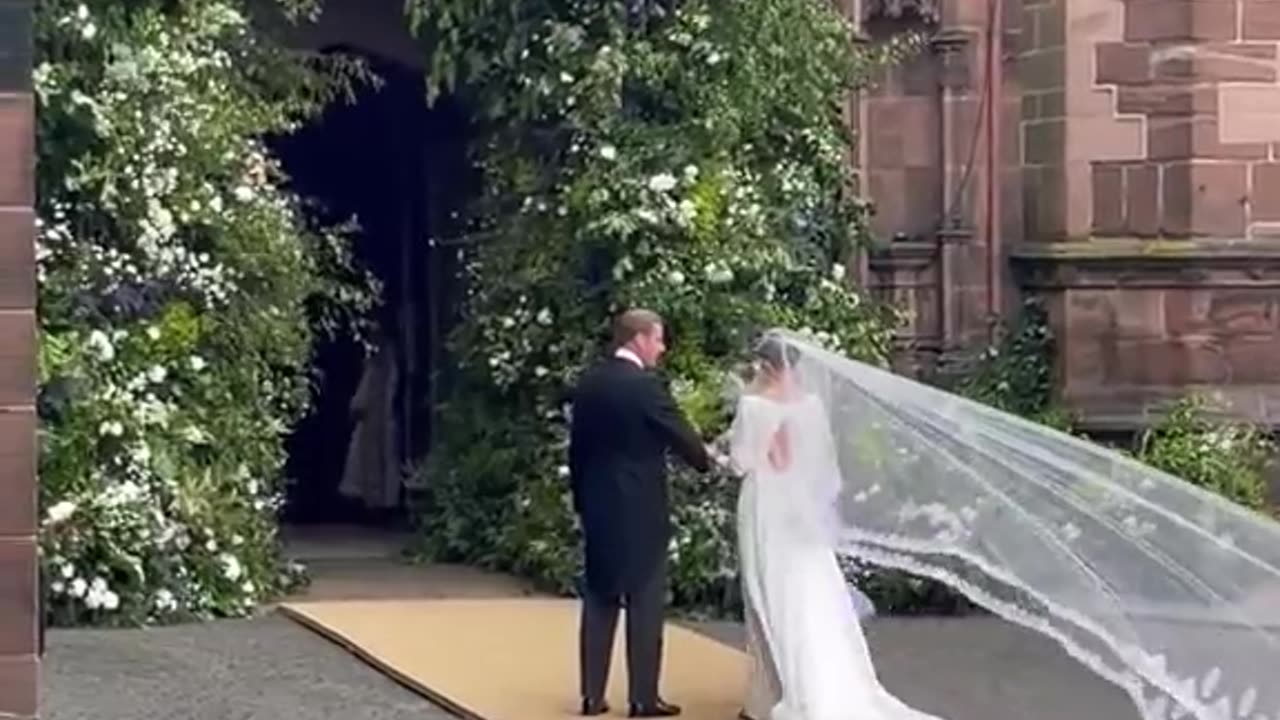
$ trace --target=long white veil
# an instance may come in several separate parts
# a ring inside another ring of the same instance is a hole
[[[835,441],[841,485],[836,508],[839,552],[857,559],[942,581],[998,615],[1053,638],[1083,664],[1127,690],[1145,719],[1280,720],[1280,558],[1280,524],[1103,447],[837,355],[794,333],[773,330],[768,336],[785,345],[795,378],[823,401]]]

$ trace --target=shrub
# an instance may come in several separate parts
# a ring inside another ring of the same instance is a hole
[[[313,64],[270,48],[253,32],[235,0],[192,0],[181,3],[45,1],[37,9],[38,155],[39,390],[42,564],[53,622],[131,623],[244,614],[292,579],[277,552],[276,527],[283,435],[307,405],[312,325],[337,331],[366,309],[372,296],[348,264],[343,237],[309,224],[298,199],[282,189],[284,176],[262,142],[265,134],[289,131],[357,77],[354,66]]]
[[[1263,427],[1244,421],[1223,420],[1216,403],[1207,398],[1194,395],[1177,402],[1159,422],[1140,435],[1135,455],[1144,462],[1252,509],[1262,510],[1267,504],[1268,486],[1265,472],[1275,453],[1275,445]]]
[[[850,144],[840,112],[844,94],[902,47],[858,48],[835,6],[803,0],[690,0],[671,13],[627,15],[620,4],[539,4],[511,14],[506,4],[432,0],[412,4],[418,30],[430,43],[431,92],[455,92],[481,111],[486,131],[476,157],[488,191],[467,209],[473,243],[465,256],[470,290],[461,325],[451,338],[452,367],[435,451],[422,470],[427,476],[421,508],[423,552],[427,557],[480,563],[532,576],[554,590],[572,591],[579,566],[578,541],[566,484],[564,397],[580,370],[601,352],[610,316],[625,306],[648,306],[662,313],[674,338],[666,369],[678,401],[709,436],[725,429],[724,374],[758,331],[771,326],[807,327],[815,337],[849,354],[879,362],[887,356],[894,317],[865,300],[844,278],[843,260],[866,235],[867,207],[849,193],[847,161]],[[671,550],[674,603],[687,609],[732,606],[737,577],[730,519],[736,484],[726,478],[701,478],[681,470],[673,476],[675,533]]]

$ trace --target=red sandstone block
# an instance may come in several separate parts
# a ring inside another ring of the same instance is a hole
[[[1230,381],[1234,384],[1268,384],[1280,382],[1280,363],[1275,362],[1280,355],[1280,334],[1267,338],[1242,337],[1229,339],[1224,346],[1224,354],[1230,370]]]
[[[1280,163],[1259,163],[1252,166],[1252,178],[1250,200],[1251,219],[1255,221],[1280,221]]]
[[[34,215],[29,209],[0,209],[0,309],[28,309],[35,306],[35,262],[34,239]]]
[[[1234,159],[1245,160],[1263,160],[1269,157],[1269,146],[1264,143],[1221,143],[1219,125],[1216,117],[1203,115],[1187,117],[1153,117],[1148,124],[1148,157],[1153,160]]]
[[[1245,39],[1254,40],[1280,40],[1280,0],[1243,0],[1243,33]]]
[[[21,311],[0,311],[0,409],[6,406],[29,407],[34,403],[35,383],[35,343],[36,335],[34,310]]]
[[[1166,290],[1164,311],[1167,331],[1172,336],[1210,334],[1220,336],[1247,335],[1254,337],[1280,334],[1280,298],[1272,288],[1185,288]]]
[[[1129,232],[1137,236],[1148,237],[1158,235],[1160,230],[1159,190],[1160,186],[1160,166],[1152,164],[1130,165],[1125,168],[1125,192],[1126,216]]]
[[[1158,117],[1163,116],[1184,116],[1202,114],[1215,114],[1218,109],[1218,95],[1215,87],[1188,87],[1181,85],[1154,85],[1152,86],[1120,86],[1117,98],[1117,110],[1122,113],[1139,114]]]
[[[1182,51],[1158,56],[1153,68],[1154,79],[1158,82],[1179,83],[1227,82],[1274,82],[1278,79],[1275,64],[1277,52],[1275,44],[1247,43],[1213,43],[1193,46]]]
[[[34,199],[34,104],[30,95],[10,95],[0,94],[0,206],[30,206]]]
[[[36,423],[34,410],[0,411],[0,537],[27,535],[35,532],[36,496]]]
[[[37,652],[37,553],[35,540],[29,536],[20,538],[0,538],[0,657],[25,655]],[[4,697],[0,696],[0,706]]]
[[[0,657],[0,717],[16,720],[24,720],[37,717],[38,710],[39,660],[34,654],[16,656]]]
[[[1125,39],[1133,41],[1199,40],[1231,40],[1236,37],[1237,19],[1237,0],[1128,0],[1125,4]]]
[[[1243,237],[1246,228],[1247,182],[1247,167],[1243,162],[1195,163],[1171,163],[1163,169],[1163,232],[1176,237],[1195,236],[1226,237]]]
[[[1096,234],[1113,236],[1126,234],[1127,228],[1125,217],[1124,170],[1120,163],[1093,163],[1092,181],[1093,203],[1093,229]]]
[[[1139,85],[1149,83],[1152,77],[1151,49],[1148,45],[1125,43],[1099,43],[1096,48],[1096,82],[1100,84]]]

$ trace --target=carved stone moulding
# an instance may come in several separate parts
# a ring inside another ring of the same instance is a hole
[[[1168,240],[1101,239],[1083,242],[1025,244],[1012,249],[1015,275],[1026,290],[1046,297],[1057,337],[1061,397],[1077,416],[1082,429],[1098,432],[1122,432],[1140,429],[1159,417],[1173,401],[1194,393],[1216,397],[1227,414],[1251,419],[1280,430],[1280,301],[1280,240]]]
[[[1074,242],[1023,243],[1011,249],[1010,257],[1020,284],[1030,290],[1142,287],[1178,288],[1199,287],[1280,287],[1280,239],[1250,240],[1230,240],[1224,239],[1190,240],[1108,239]]]

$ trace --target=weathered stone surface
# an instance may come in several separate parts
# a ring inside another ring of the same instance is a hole
[[[1125,0],[1125,37],[1129,40],[1156,41],[1187,40],[1230,40],[1235,38],[1237,25],[1237,0]]]
[[[1146,412],[1184,394],[1191,387],[1210,388],[1226,396],[1233,411],[1280,427],[1280,297],[1280,242],[1226,243],[1216,240],[1176,243],[1096,239],[1088,242],[1023,246],[1014,250],[1025,281],[1057,301],[1060,310],[1050,316],[1059,336],[1063,397],[1091,428],[1131,428],[1146,422]]]
[[[1246,230],[1247,182],[1247,166],[1242,163],[1199,163],[1171,164],[1163,170],[1163,198],[1164,216],[1162,229],[1166,234],[1174,236],[1197,236],[1242,237]]]
[[[1243,0],[1243,19],[1242,26],[1244,38],[1250,40],[1280,40],[1280,0]]]

